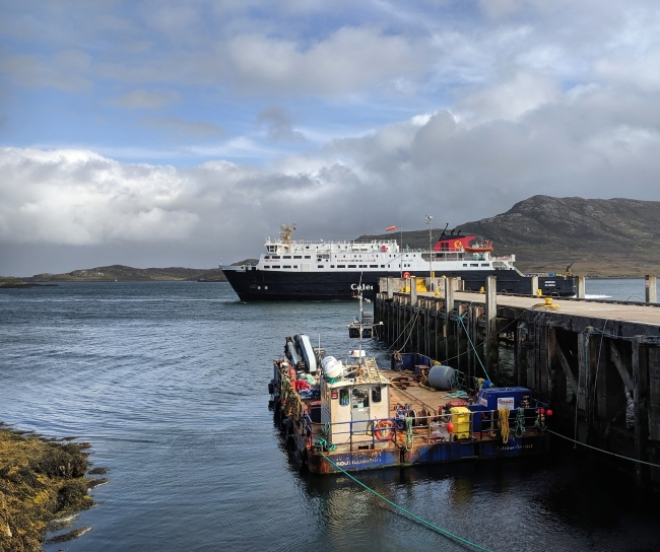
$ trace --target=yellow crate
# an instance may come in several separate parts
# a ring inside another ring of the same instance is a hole
[[[454,427],[453,434],[456,439],[469,439],[471,436],[471,426],[470,419],[471,411],[465,407],[453,407],[450,409],[452,422]]]

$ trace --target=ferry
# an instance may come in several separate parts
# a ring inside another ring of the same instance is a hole
[[[295,457],[313,473],[320,474],[435,463],[527,456],[546,453],[549,449],[547,422],[552,413],[548,406],[534,399],[530,390],[523,387],[494,387],[489,382],[476,380],[469,385],[458,372],[423,355],[409,353],[395,354],[390,369],[380,369],[373,357],[367,357],[361,346],[361,337],[369,336],[374,323],[365,324],[362,318],[349,326],[349,336],[359,334],[360,347],[351,350],[343,360],[325,354],[325,350],[313,346],[304,334],[286,338],[284,356],[273,361],[273,378],[269,384],[270,400],[269,404]]]
[[[379,279],[390,277],[460,277],[464,283],[464,289],[477,291],[484,287],[487,276],[497,276],[497,293],[531,294],[531,276],[523,274],[514,266],[515,256],[493,256],[493,241],[480,239],[476,236],[444,231],[430,252],[403,248],[393,239],[338,241],[310,241],[294,240],[290,237],[296,226],[282,225],[278,239],[267,238],[264,251],[256,265],[224,265],[220,267],[241,301],[340,300],[349,300],[361,292],[369,299],[379,292]],[[576,294],[576,280],[572,275],[546,274],[538,276],[538,288],[545,296],[572,296]]]

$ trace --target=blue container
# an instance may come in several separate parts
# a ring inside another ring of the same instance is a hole
[[[523,408],[528,409],[532,407],[532,393],[530,389],[518,386],[514,387],[493,387],[485,388],[480,391],[475,404],[467,406],[474,413],[495,411],[501,408],[506,408],[512,411],[522,406]],[[473,431],[478,432],[482,430],[482,415],[475,414],[473,417]]]

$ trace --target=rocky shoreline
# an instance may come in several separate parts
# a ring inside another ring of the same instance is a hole
[[[64,529],[71,527],[78,512],[89,508],[95,503],[87,490],[106,482],[105,478],[89,477],[106,473],[104,468],[90,468],[89,455],[90,444],[75,442],[71,439],[56,440],[11,428],[0,423],[0,551],[35,552],[41,550],[41,545],[44,541],[48,544],[63,542],[76,538],[90,529],[85,527],[62,533]],[[45,541],[48,532],[54,533],[52,537]]]

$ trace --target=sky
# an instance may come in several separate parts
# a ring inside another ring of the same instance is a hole
[[[281,224],[297,224],[297,239],[347,239],[377,233],[394,224],[405,230],[427,229],[426,215],[433,216],[434,229],[491,217],[532,196],[660,200],[660,4],[645,0],[410,0],[406,2],[325,0],[93,0],[3,0],[0,4],[0,275],[28,276],[115,264],[146,268],[177,266],[208,269],[260,255],[266,236],[276,237]]]

